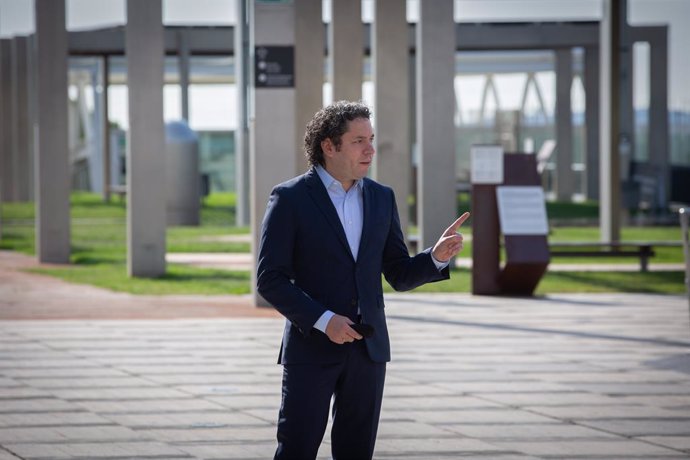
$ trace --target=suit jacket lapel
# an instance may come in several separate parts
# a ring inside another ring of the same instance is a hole
[[[328,193],[316,171],[312,168],[305,176],[305,180],[308,188],[308,192],[318,208],[322,212],[334,231],[337,237],[343,245],[347,253],[352,257],[352,254],[342,225]]]

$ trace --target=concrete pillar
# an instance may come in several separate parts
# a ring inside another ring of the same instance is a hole
[[[294,176],[295,168],[295,110],[296,104],[294,83],[286,86],[265,87],[257,86],[253,79],[253,112],[250,116],[250,176],[251,198],[252,252],[255,256],[258,251],[261,224],[265,211],[266,203],[273,186]],[[250,49],[252,53],[252,69],[261,57],[256,55],[256,50],[262,50],[261,54],[268,50],[269,58],[273,46],[290,47],[295,45],[295,3],[277,3],[253,2],[252,22],[253,38]],[[264,306],[270,305],[254,290],[255,305]],[[256,284],[256,257],[251,271],[252,279],[251,285],[253,290]]]
[[[332,8],[331,23],[329,30],[329,62],[331,70],[333,93],[333,101],[343,100],[356,101],[362,99],[363,60],[364,36],[361,16],[361,0],[344,1],[340,0],[331,1]]]
[[[621,46],[621,31],[626,19],[626,0],[603,0],[603,14],[600,26],[600,169],[600,238],[602,242],[615,242],[620,240],[621,220],[621,180],[619,144],[621,131],[620,126],[620,110],[621,88],[619,81],[621,70],[621,58],[619,54]]]
[[[235,132],[235,160],[236,198],[236,226],[246,226],[250,224],[249,158],[249,127],[248,114],[249,56],[249,12],[248,3],[254,0],[236,0],[236,11],[237,21],[235,26],[234,37],[235,80],[237,91],[236,101],[237,119],[237,126]]]
[[[322,18],[322,0],[294,0],[295,16],[295,71],[297,75],[295,82],[295,122],[295,133],[296,173],[298,174],[307,170],[308,165],[303,147],[304,133],[307,124],[315,113],[323,107],[323,96],[325,41],[324,26]]]
[[[164,56],[164,41],[161,0],[128,0],[125,43],[128,74],[129,124],[127,156],[127,191],[128,275],[142,277],[156,277],[165,273],[166,198],[165,193],[165,152],[163,112]]]
[[[31,123],[29,116],[29,103],[28,44],[28,37],[17,37],[12,40],[12,103],[13,155],[14,159],[13,164],[14,187],[13,194],[16,201],[27,202],[30,198],[30,178],[31,174],[30,165],[30,138],[32,134]]]
[[[12,39],[2,39],[0,42],[0,199],[4,202],[10,202],[14,201],[14,180],[13,176],[14,164],[14,158],[12,150],[13,146],[12,111],[12,74],[11,57]]]
[[[418,189],[417,201],[419,236],[419,249],[433,245],[441,234],[456,217],[456,194],[454,125],[453,120],[455,104],[454,84],[455,68],[455,29],[452,0],[438,0],[433,2],[425,1],[419,3],[420,12],[416,32],[417,68],[417,139],[419,148]]]
[[[618,54],[620,62],[619,76],[616,83],[620,86],[619,115],[620,130],[618,144],[619,159],[621,174],[620,180],[623,184],[632,179],[631,170],[631,164],[634,158],[635,138],[633,96],[633,55],[632,48],[634,43],[630,39],[630,28],[627,22],[627,8],[628,0],[619,0],[621,4],[620,20],[620,41]],[[624,208],[624,217],[628,210]]]
[[[181,114],[182,118],[189,123],[189,85],[190,63],[190,55],[188,39],[185,32],[178,32],[178,62],[179,82],[181,93]]]
[[[669,69],[668,50],[668,29],[664,27],[655,28],[654,40],[650,42],[650,94],[649,117],[649,160],[658,175],[659,191],[656,206],[660,209],[667,206],[670,195],[669,134],[668,107],[668,73]]]
[[[28,62],[28,86],[29,84],[28,101],[29,135],[28,134],[29,170],[28,180],[29,186],[29,201],[35,201],[36,185],[35,186],[36,176],[36,169],[38,141],[37,137],[38,129],[37,83],[38,78],[37,73],[36,39],[35,34],[28,36]]]
[[[588,200],[599,200],[599,97],[599,53],[597,48],[593,47],[588,47],[585,51],[585,66],[584,73],[585,99],[586,109],[585,114],[586,136],[586,155],[585,159],[586,169],[586,196]]]
[[[409,137],[405,134],[410,132],[409,115],[410,109],[409,86],[409,57],[407,39],[406,0],[375,0],[372,39],[372,47],[373,77],[375,85],[375,105],[374,109],[377,153],[374,157],[374,177],[380,182],[391,186],[395,192],[403,234],[408,235],[409,210],[407,199],[410,193],[411,161]]]
[[[103,176],[103,198],[105,202],[110,202],[110,188],[113,184],[111,178],[111,160],[110,137],[109,112],[109,99],[108,95],[109,85],[109,71],[110,73],[109,57],[106,55],[101,57],[101,86],[102,90],[100,96],[102,100],[101,107],[101,150],[103,157],[103,168],[102,172]]]
[[[572,51],[569,47],[556,50],[556,126],[556,192],[558,201],[572,201],[572,196],[575,191],[575,179],[572,167],[573,159],[573,138],[571,92],[573,77],[573,67]]]
[[[9,43],[9,39],[2,39],[0,42],[0,206],[5,202],[10,200],[10,197],[6,190],[11,189],[11,180],[12,160],[11,151],[10,138],[6,138],[7,134],[11,132],[11,121],[8,116],[11,112],[11,87],[10,89],[11,82],[9,76],[10,72],[9,63],[9,55],[6,50],[6,43]],[[2,217],[0,214],[0,239],[2,236]]]
[[[68,263],[70,255],[70,173],[68,149],[67,70],[67,35],[65,23],[65,0],[35,0],[37,100],[37,119],[38,125],[36,170],[36,250],[40,263]]]

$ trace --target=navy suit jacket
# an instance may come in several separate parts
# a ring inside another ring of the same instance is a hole
[[[258,258],[257,287],[259,293],[287,318],[278,362],[284,364],[315,363],[333,363],[343,361],[348,344],[340,345],[331,342],[327,336],[312,326],[327,309],[356,321],[358,308],[364,322],[375,327],[375,335],[365,341],[370,358],[376,362],[390,362],[390,343],[386,324],[381,273],[395,290],[409,290],[427,282],[450,278],[448,268],[439,271],[434,264],[429,249],[410,258],[402,233],[393,190],[365,177],[363,187],[363,226],[357,262],[353,257],[341,223],[326,189],[314,168],[306,173],[275,187],[270,196],[263,222]]]

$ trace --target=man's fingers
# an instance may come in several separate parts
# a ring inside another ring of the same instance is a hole
[[[458,228],[469,218],[470,214],[469,212],[465,212],[449,226],[444,234],[444,236],[448,236],[453,234],[457,232]]]
[[[363,338],[362,336],[353,329],[350,327],[349,326],[349,330],[346,332],[348,336],[355,340],[359,340]],[[352,324],[354,323],[350,323],[350,325]]]

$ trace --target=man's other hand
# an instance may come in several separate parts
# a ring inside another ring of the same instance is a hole
[[[343,344],[364,338],[349,326],[354,323],[347,317],[336,314],[334,314],[329,321],[326,327],[326,334],[333,343]]]
[[[461,251],[463,247],[463,236],[458,231],[461,225],[469,218],[470,214],[469,212],[465,212],[454,222],[449,226],[439,239],[432,249],[432,254],[435,259],[440,262],[447,262]]]

